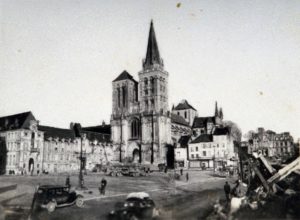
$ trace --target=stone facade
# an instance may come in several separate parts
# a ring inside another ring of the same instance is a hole
[[[251,153],[250,154],[254,152],[260,153],[269,158],[286,159],[292,157],[296,154],[295,149],[295,144],[293,138],[290,134],[289,132],[277,133],[273,131],[269,130],[265,130],[264,128],[259,128],[258,127],[257,132],[251,132],[248,136],[248,153]]]
[[[79,171],[79,156],[81,144],[82,143],[83,155],[86,169],[91,169],[97,164],[105,163],[111,160],[113,155],[113,149],[110,140],[110,135],[87,131],[83,131],[83,138],[76,138],[72,129],[63,129],[40,125],[31,112],[17,114],[0,118],[0,136],[5,142],[7,151],[6,154],[6,164],[2,173],[11,174],[30,174],[53,173]]]
[[[115,152],[114,161],[125,161],[147,163],[153,163],[157,164],[166,162],[166,146],[171,143],[171,118],[168,105],[168,73],[164,69],[163,61],[160,57],[154,31],[153,23],[151,21],[146,58],[143,61],[143,70],[139,72],[139,82],[135,81],[133,77],[125,71],[120,74],[112,83],[112,98],[113,102],[111,119],[112,139]]]

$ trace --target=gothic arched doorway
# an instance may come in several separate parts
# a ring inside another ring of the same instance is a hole
[[[134,149],[132,156],[133,160],[131,160],[135,163],[138,163],[139,161],[140,155],[139,154],[139,150],[138,149]]]
[[[34,168],[34,162],[33,158],[31,158],[29,159],[28,170],[29,172],[33,172]]]

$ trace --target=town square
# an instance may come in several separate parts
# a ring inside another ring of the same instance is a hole
[[[1,56],[1,61],[0,156],[0,219],[125,219],[287,219],[300,217],[297,206],[300,202],[300,147],[298,90],[299,48],[297,41],[297,10],[300,6],[296,1],[285,2],[267,1],[242,4],[236,0],[227,2],[153,1],[57,1],[3,1],[0,6],[3,12],[1,41],[4,46]]]

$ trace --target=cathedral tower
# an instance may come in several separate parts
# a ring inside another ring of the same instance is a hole
[[[158,164],[159,163],[166,163],[167,148],[171,142],[171,122],[170,113],[168,105],[168,74],[164,69],[163,61],[160,56],[155,34],[154,29],[153,22],[151,21],[148,40],[146,56],[143,62],[142,71],[139,72],[139,82],[136,82],[132,76],[128,72],[124,71],[112,82],[112,96],[113,100],[111,121],[112,139],[115,150],[115,160],[122,162],[126,161],[133,162]]]

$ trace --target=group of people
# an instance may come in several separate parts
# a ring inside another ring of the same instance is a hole
[[[230,184],[226,181],[225,185],[224,186],[224,190],[227,202],[229,202],[232,196],[233,197],[238,197],[240,194],[241,193],[240,188],[240,181],[238,180],[234,183],[236,184],[231,190],[231,188]]]

